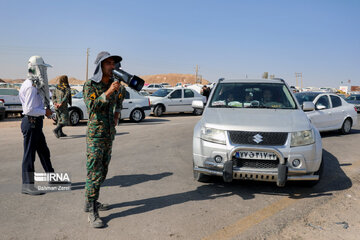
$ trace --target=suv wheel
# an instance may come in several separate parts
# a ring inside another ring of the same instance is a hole
[[[80,119],[80,114],[78,110],[71,110],[69,114],[70,121],[70,125],[73,126],[77,125],[79,123]]]
[[[159,117],[163,114],[164,110],[162,106],[161,105],[157,105],[154,110],[154,115],[157,117]]]
[[[139,122],[144,118],[144,114],[142,110],[140,109],[135,109],[131,112],[130,116],[130,120],[134,122]]]

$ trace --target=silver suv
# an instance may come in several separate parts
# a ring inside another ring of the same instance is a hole
[[[319,132],[310,122],[303,110],[308,111],[314,109],[314,104],[310,102],[304,102],[301,108],[284,80],[280,79],[242,80],[230,80],[220,79],[209,98],[201,120],[195,125],[193,139],[193,167],[195,179],[202,182],[208,181],[211,176],[222,176],[225,182],[229,182],[235,179],[241,179],[276,182],[278,186],[284,186],[287,181],[303,181],[307,185],[315,185],[320,179],[323,167],[322,154],[322,142]],[[194,101],[192,104],[193,108],[204,108],[202,101]]]

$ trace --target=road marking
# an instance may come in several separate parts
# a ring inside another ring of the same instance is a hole
[[[222,229],[214,233],[207,237],[203,238],[203,240],[221,240],[230,239],[238,235],[252,227],[257,224],[274,215],[280,211],[295,203],[298,199],[289,198],[284,196],[283,198],[276,202],[271,204],[264,208],[257,211],[252,214],[245,217],[239,220],[235,223],[231,225],[223,227]]]

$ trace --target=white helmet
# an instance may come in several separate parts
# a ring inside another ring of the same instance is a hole
[[[45,63],[42,57],[40,56],[34,56],[30,57],[30,58],[28,62],[28,64],[29,68],[31,66],[38,66],[53,67],[50,65]]]

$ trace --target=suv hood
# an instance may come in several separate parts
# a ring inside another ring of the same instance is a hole
[[[206,126],[224,130],[250,131],[269,132],[293,132],[307,130],[311,129],[311,125],[309,119],[303,111],[299,109],[255,109],[223,108],[206,108],[202,119],[203,123],[206,123]]]

